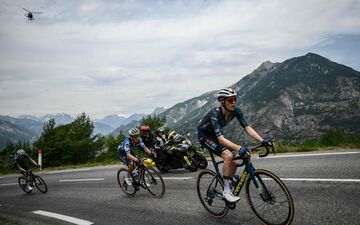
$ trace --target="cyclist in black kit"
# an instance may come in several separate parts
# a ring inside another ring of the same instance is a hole
[[[209,111],[199,123],[197,128],[198,132],[198,139],[201,145],[224,159],[224,165],[222,169],[222,173],[224,180],[224,188],[223,195],[228,202],[237,202],[240,198],[233,195],[230,189],[230,185],[233,177],[236,171],[237,161],[233,160],[233,156],[231,151],[238,151],[240,155],[244,157],[251,154],[251,152],[248,148],[236,144],[225,138],[223,134],[222,128],[226,126],[235,116],[248,135],[249,135],[254,139],[260,142],[265,146],[271,145],[270,139],[262,138],[253,128],[249,126],[244,118],[241,110],[236,105],[237,98],[236,97],[236,92],[230,88],[223,88],[218,93],[217,98],[221,105]]]

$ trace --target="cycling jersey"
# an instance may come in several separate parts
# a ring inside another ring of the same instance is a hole
[[[137,157],[135,153],[132,151],[134,148],[138,148],[141,150],[143,150],[145,148],[145,144],[143,142],[141,138],[140,137],[138,143],[134,144],[131,141],[129,137],[128,136],[118,147],[118,156],[120,160],[125,161],[127,164],[131,161],[127,158],[127,154],[129,154],[129,153],[134,156]]]
[[[201,145],[205,147],[209,150],[216,154],[216,155],[221,156],[222,152],[226,150],[226,147],[221,144],[216,137],[223,135],[222,128],[226,126],[232,119],[236,117],[244,129],[248,125],[244,118],[242,113],[240,109],[236,107],[234,112],[230,112],[230,115],[226,121],[221,111],[221,107],[216,107],[218,108],[214,108],[205,114],[204,118],[200,121],[197,128],[198,132],[198,139]]]
[[[201,119],[198,125],[197,129],[208,135],[217,137],[223,135],[222,127],[223,128],[224,127],[235,117],[237,118],[243,128],[244,128],[248,125],[243,116],[243,114],[241,110],[237,107],[235,108],[234,112],[230,112],[230,114],[227,120],[226,121],[224,117],[221,110],[221,107],[216,107],[218,108],[214,108],[208,112],[206,114],[203,119]]]
[[[14,164],[15,166],[19,166],[24,169],[27,170],[31,167],[32,164],[30,160],[31,160],[30,156],[29,155],[25,153],[24,155],[15,155],[14,160]]]

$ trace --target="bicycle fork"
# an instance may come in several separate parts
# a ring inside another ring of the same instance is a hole
[[[265,184],[259,175],[255,176],[254,173],[255,168],[253,166],[250,162],[247,166],[246,170],[249,172],[250,176],[250,178],[254,184],[260,196],[264,202],[270,201],[270,203],[274,204],[274,197],[272,193],[268,190]],[[260,186],[259,184],[260,182]]]

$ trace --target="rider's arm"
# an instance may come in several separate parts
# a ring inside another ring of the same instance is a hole
[[[127,156],[127,158],[135,162],[137,162],[138,159],[130,153],[128,153]]]
[[[33,164],[33,165],[37,166],[39,165],[35,162],[37,161],[34,161],[31,157],[30,160]]]
[[[239,151],[241,146],[236,144],[231,141],[227,139],[222,135],[218,136],[217,138],[220,143],[221,144],[223,145],[229,149],[233,151]]]
[[[21,170],[23,172],[28,172],[26,170],[22,168],[19,164],[16,164],[16,165],[20,171]]]
[[[146,147],[144,147],[144,151],[149,154],[151,153],[150,149]]]
[[[138,146],[139,144],[140,148],[142,148],[146,153],[150,154],[151,152],[145,145],[141,138],[140,138]]]
[[[263,139],[252,127],[248,126],[247,126],[243,129],[245,129],[246,133],[254,139],[260,142],[264,141],[263,140]]]

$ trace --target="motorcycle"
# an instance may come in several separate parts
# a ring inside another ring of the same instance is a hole
[[[162,172],[166,172],[170,169],[184,168],[194,173],[199,168],[203,169],[207,167],[208,163],[205,157],[196,151],[189,139],[173,132],[171,132],[168,139],[162,147],[155,152],[157,156],[155,160],[157,168]]]

